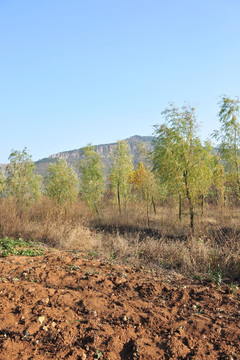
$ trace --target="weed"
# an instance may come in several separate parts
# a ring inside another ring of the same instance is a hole
[[[237,295],[239,288],[237,284],[231,284],[230,287],[232,291],[233,296],[237,296]]]
[[[69,265],[67,268],[68,271],[77,271],[81,270],[81,267],[77,265]]]
[[[222,271],[218,263],[216,270],[212,270],[209,264],[209,268],[210,276],[212,282],[218,287],[220,287],[222,282]]]
[[[98,350],[96,354],[95,358],[99,360],[102,356],[102,351],[100,350]]]
[[[113,271],[114,267],[114,260],[115,258],[114,253],[112,250],[110,253],[110,257],[111,271]]]
[[[36,245],[32,242],[26,242],[24,241],[20,238],[17,240],[10,238],[7,237],[0,239],[0,257],[5,257],[11,255],[33,256],[38,256],[43,254],[43,250],[40,249],[36,247]]]
[[[98,252],[94,250],[90,250],[88,253],[88,254],[90,257],[94,257],[98,255]]]
[[[89,268],[86,272],[87,275],[90,276],[92,275],[92,273],[90,269]]]

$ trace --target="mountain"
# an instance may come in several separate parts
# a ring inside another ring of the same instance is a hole
[[[79,162],[82,156],[82,148],[79,149],[61,152],[50,156],[47,158],[42,159],[35,162],[36,168],[36,173],[41,174],[39,175],[45,176],[48,168],[51,163],[55,163],[60,158],[66,159],[67,162],[77,170],[76,166]],[[140,160],[139,146],[145,145],[147,151],[152,151],[153,147],[152,143],[153,137],[151,136],[140,136],[136,135],[124,140],[129,144],[130,149],[130,153],[133,158],[133,163],[135,167]],[[111,158],[114,151],[116,149],[117,143],[107,144],[95,145],[95,149],[101,156],[107,172],[111,163]]]

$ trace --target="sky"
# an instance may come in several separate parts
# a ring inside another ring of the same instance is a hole
[[[7,163],[11,150],[21,150],[26,146],[34,161],[62,151],[77,149],[90,143],[97,145],[124,139],[134,135],[153,135],[153,125],[163,123],[161,112],[173,102],[180,107],[187,103],[196,107],[197,118],[200,125],[200,135],[203,140],[209,138],[213,130],[219,129],[218,111],[220,97],[225,94],[233,98],[240,95],[240,0],[168,0],[43,0],[39,1],[25,0],[0,0],[0,163]]]

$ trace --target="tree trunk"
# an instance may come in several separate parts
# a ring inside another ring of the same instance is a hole
[[[188,182],[188,172],[186,169],[183,174],[184,178],[186,194],[189,204],[190,223],[190,227],[191,227],[192,234],[194,234],[194,207],[192,201],[192,200],[189,189]]]
[[[180,223],[182,219],[182,198],[180,193],[179,195],[179,219]]]
[[[204,196],[202,193],[201,198],[201,214],[203,217],[204,211]]]
[[[99,213],[98,208],[95,202],[95,210],[98,217],[99,217]]]
[[[194,208],[192,204],[190,206],[190,224],[192,233],[194,236]]]
[[[156,206],[153,195],[152,198],[152,204],[155,216],[157,212],[156,211]]]
[[[120,193],[120,184],[118,181],[117,192],[118,203],[119,211],[120,216],[121,214],[121,208]]]
[[[147,217],[148,229],[150,226],[149,211],[149,194],[147,194]]]

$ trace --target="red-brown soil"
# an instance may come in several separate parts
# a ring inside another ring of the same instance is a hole
[[[9,257],[0,259],[1,282],[0,287],[0,359],[34,359],[106,359],[110,360],[125,359],[155,359],[240,359],[240,291],[233,292],[229,286],[223,285],[218,290],[213,283],[186,279],[180,276],[171,277],[150,273],[145,269],[136,269],[130,266],[122,266],[102,261],[84,258],[83,256],[53,250],[40,257]]]

